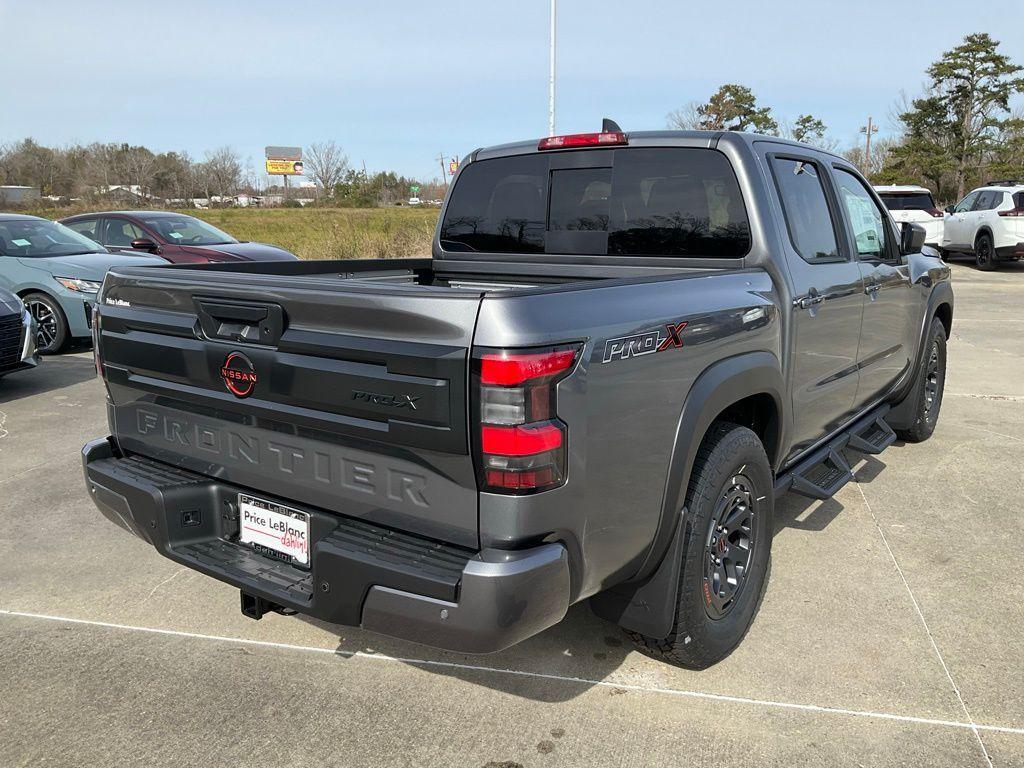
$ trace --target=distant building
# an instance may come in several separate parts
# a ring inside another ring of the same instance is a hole
[[[150,195],[146,194],[140,185],[104,185],[96,188],[96,192],[105,199],[115,201],[126,204],[134,204],[139,205],[156,199]]]
[[[2,185],[0,188],[0,204],[22,204],[34,201],[40,199],[40,191],[37,187],[13,185]]]

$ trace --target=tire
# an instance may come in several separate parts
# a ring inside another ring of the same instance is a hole
[[[897,436],[907,442],[916,443],[925,441],[932,435],[937,424],[943,396],[946,371],[947,349],[947,340],[944,326],[938,318],[933,318],[929,330],[929,334],[924,354],[920,363],[913,391],[907,396],[916,398],[915,419],[911,427],[905,430],[897,430]]]
[[[753,431],[735,424],[720,422],[711,427],[698,452],[687,491],[683,557],[673,627],[667,638],[652,638],[633,632],[628,633],[639,649],[666,662],[692,669],[704,669],[726,658],[738,645],[749,629],[759,609],[769,574],[774,505],[772,473],[762,443]],[[746,567],[734,591],[732,585],[715,579],[722,574],[737,576],[741,559],[746,559]],[[724,601],[711,591],[721,585]],[[723,521],[726,534],[721,537]]]
[[[975,260],[977,268],[982,271],[992,271],[996,269],[996,263],[993,242],[990,235],[983,233],[977,239],[975,246]]]
[[[26,307],[36,320],[38,325],[36,340],[38,352],[43,355],[57,354],[65,349],[70,341],[70,329],[65,315],[57,302],[47,294],[35,291],[24,296],[23,301]]]

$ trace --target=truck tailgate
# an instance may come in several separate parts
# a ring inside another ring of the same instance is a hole
[[[481,295],[374,285],[252,274],[239,275],[235,280],[197,270],[151,269],[109,273],[99,309],[99,350],[111,403],[111,428],[122,450],[192,470],[278,499],[306,505],[470,547],[478,546],[477,488],[468,442],[467,360]]]

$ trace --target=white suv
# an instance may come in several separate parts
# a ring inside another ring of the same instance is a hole
[[[900,185],[891,186],[874,186],[875,189],[897,223],[909,222],[921,225],[926,231],[925,244],[937,248],[942,248],[944,227],[943,212],[936,207],[932,193],[926,188],[918,186]]]
[[[1024,259],[1024,181],[999,181],[973,191],[957,204],[946,209],[945,230],[941,249],[948,253],[973,255],[979,269],[986,270],[994,269],[1000,261],[1019,260]]]

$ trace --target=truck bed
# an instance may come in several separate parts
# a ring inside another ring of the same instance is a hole
[[[630,282],[685,278],[687,270],[599,277],[590,266],[538,269],[532,265],[478,264],[475,272],[423,258],[370,261],[267,262],[112,269],[100,296],[97,346],[109,395],[113,433],[122,449],[252,490],[466,547],[479,545],[477,482],[470,447],[470,358],[482,306],[490,293],[542,304],[535,312],[551,314],[545,294]],[[250,375],[254,384],[243,395],[233,389],[228,377]]]
[[[400,290],[420,288],[433,289],[434,294],[446,289],[484,293],[496,291],[547,289],[557,286],[585,287],[600,281],[646,279],[717,271],[707,268],[637,266],[633,267],[612,266],[605,263],[590,263],[560,264],[544,263],[411,258],[390,259],[290,261],[272,262],[219,262],[197,265],[186,264],[167,266],[160,269],[197,271],[209,275],[213,281],[234,281],[238,275],[257,276],[254,281],[280,279],[315,280],[322,286],[325,282],[345,281],[345,287],[378,285],[401,286]],[[133,274],[133,270],[124,270],[123,274]]]

